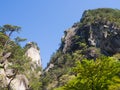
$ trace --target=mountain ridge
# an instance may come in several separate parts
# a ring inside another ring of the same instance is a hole
[[[75,77],[73,73],[69,71],[71,71],[71,67],[72,67],[76,66],[75,62],[80,61],[81,61],[85,59],[91,60],[92,58],[94,61],[103,56],[111,56],[116,58],[117,60],[120,59],[119,53],[120,53],[119,48],[120,50],[120,22],[119,20],[120,10],[116,9],[106,8],[97,8],[99,9],[90,10],[86,10],[83,14],[80,20],[80,22],[74,23],[74,25],[70,28],[64,32],[64,35],[61,40],[61,44],[60,47],[52,57],[45,71],[47,71],[43,76],[43,90],[52,90],[57,87],[63,86],[65,84],[72,78],[70,77]],[[44,82],[44,78],[48,79],[48,82]],[[117,55],[117,59],[116,57]]]

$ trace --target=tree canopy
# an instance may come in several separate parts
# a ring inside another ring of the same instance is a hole
[[[71,80],[64,86],[57,89],[58,90],[119,90],[120,86],[120,75],[119,77],[120,69],[120,62],[117,60],[111,57],[103,57],[99,59],[98,58],[95,62],[94,60],[89,60],[85,59],[80,62],[78,62],[76,67],[74,69],[73,67],[73,72],[77,74],[77,76]]]

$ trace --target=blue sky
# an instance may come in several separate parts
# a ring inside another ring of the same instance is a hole
[[[60,45],[60,41],[64,31],[72,26],[73,24],[74,23],[80,20],[81,16],[84,11],[85,10],[99,8],[113,8],[120,9],[120,0],[0,0],[0,26],[7,24],[17,25],[22,27],[22,32],[18,35],[25,38],[27,38],[27,42],[32,41],[33,41],[37,42],[39,46],[41,51],[42,63],[43,67],[45,67],[49,61],[52,54],[52,53],[56,51]],[[13,37],[15,36],[17,35],[13,35]]]

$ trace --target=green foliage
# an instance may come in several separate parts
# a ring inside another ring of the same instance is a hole
[[[24,41],[19,38],[18,39],[18,43],[14,43],[14,45],[10,46],[9,51],[10,52],[12,53],[11,57],[9,58],[9,62],[13,63],[11,64],[13,65],[9,65],[9,67],[14,69],[19,73],[17,74],[21,73],[19,74],[24,74],[28,79],[30,83],[30,84],[29,87],[30,85],[30,90],[41,90],[41,82],[39,81],[39,77],[40,78],[38,73],[41,71],[41,68],[37,67],[39,68],[37,68],[33,71],[32,72],[31,65],[31,59],[26,56],[25,57],[26,48],[22,48],[19,44],[19,41]]]
[[[8,39],[8,38],[9,37],[4,34],[0,32],[0,48],[4,48],[3,47],[5,43]]]
[[[15,38],[15,42],[18,46],[19,44],[19,43],[27,40],[28,39],[17,37]]]
[[[9,61],[13,63],[11,64],[13,65],[9,66],[15,69],[19,70],[19,72],[27,71],[25,70],[28,69],[29,71],[30,68],[30,59],[25,56],[25,54],[24,49],[23,49],[19,46],[15,46],[11,48],[12,55],[11,56],[9,60]],[[29,65],[26,65],[26,63],[29,64]]]
[[[11,41],[13,44],[14,42],[9,39],[11,39],[11,35],[15,32],[19,32],[21,28],[22,27],[10,25],[11,24],[5,24],[7,25],[2,25],[4,26],[0,27],[0,31],[1,35],[2,39],[1,37],[2,41],[1,39],[3,45],[1,46],[0,44],[0,46],[2,49],[1,55],[7,51],[7,49],[9,49],[11,45]],[[7,36],[7,40],[6,38]],[[3,38],[3,36],[4,36],[4,37]],[[4,41],[4,42],[3,43],[3,41]]]
[[[39,47],[35,47],[38,46],[37,43],[33,42],[30,42],[26,44],[24,48],[26,52],[31,46],[32,46],[36,48],[38,49],[36,50],[40,50]],[[21,38],[20,40],[25,41],[24,37],[23,39]],[[20,42],[21,42],[22,41],[20,41]]]
[[[87,46],[85,39],[85,38],[79,35],[76,35],[72,37],[72,45],[70,46],[70,50],[73,52],[80,49],[85,49]]]
[[[113,58],[109,57],[102,57],[102,58],[95,60],[97,61],[89,60],[82,60],[82,61],[77,63],[77,66],[73,69],[74,73],[78,74],[77,75],[76,78],[75,78],[72,80],[67,83],[69,84],[67,84],[63,87],[61,88],[64,88],[60,90],[108,90],[108,89],[112,90],[114,88],[115,88],[114,90],[118,90],[119,87],[120,89],[120,80],[119,76],[120,70],[120,62],[117,60]]]
[[[119,60],[120,60],[120,53],[115,53],[117,54],[113,55],[113,57]]]
[[[57,51],[57,52],[52,54],[50,61],[50,63],[52,63],[56,62],[56,61],[62,54],[62,52],[61,51]]]
[[[112,57],[102,57],[101,49],[98,47],[102,47],[102,45],[99,45],[99,43],[103,42],[101,41],[101,37],[97,37],[96,35],[93,34],[100,33],[101,36],[101,32],[98,30],[101,30],[106,24],[106,28],[110,29],[110,31],[107,32],[108,38],[112,38],[110,37],[108,37],[114,33],[112,32],[111,32],[111,28],[118,29],[119,31],[120,27],[120,10],[107,8],[101,8],[93,10],[88,10],[84,12],[83,16],[80,22],[73,26],[78,26],[78,27],[75,32],[77,33],[72,37],[70,41],[72,42],[70,46],[68,47],[67,48],[67,52],[65,53],[62,52],[63,49],[65,44],[65,38],[67,34],[67,31],[64,32],[65,36],[61,41],[62,43],[60,48],[57,52],[52,55],[50,62],[48,65],[48,66],[53,63],[54,67],[49,69],[47,73],[46,71],[43,78],[43,86],[45,86],[45,88],[43,90],[49,87],[50,88],[46,90],[53,90],[53,87],[54,89],[55,90],[119,90],[120,86],[120,74],[119,76],[120,70],[120,62],[117,60],[120,60],[120,55],[119,53],[115,55]],[[68,77],[73,74],[77,77],[70,78],[73,80],[69,81],[66,85],[63,85],[67,82],[67,78],[69,80],[66,76],[68,75]],[[89,44],[89,37],[94,40],[95,39],[96,46],[93,45],[93,46]],[[77,61],[78,62],[77,66],[75,66],[75,62]],[[72,68],[75,67],[72,71],[71,73],[71,68]],[[60,88],[55,88],[55,87],[58,87]],[[90,60],[93,59],[95,60]],[[63,86],[61,87],[58,86]],[[57,85],[56,83],[57,81]]]
[[[0,28],[0,32],[1,32],[5,34],[9,33],[8,34],[9,37],[12,33],[13,32],[19,32],[21,28],[21,27],[8,24],[5,25],[4,25]]]
[[[67,78],[65,80],[64,76],[68,75],[69,78],[70,71],[72,66],[73,67],[75,64],[73,58],[72,60],[72,55],[68,53],[64,54],[60,52],[62,51],[58,51],[57,53],[53,54],[53,56],[51,58],[50,64],[48,64],[48,66],[53,63],[54,65],[54,67],[49,69],[48,71],[44,73],[41,79],[41,81],[44,89],[45,88],[50,88],[47,90],[50,90],[58,86],[60,86],[66,83],[69,79]],[[63,79],[64,77],[64,81]]]
[[[93,21],[101,21],[99,22],[103,23],[107,21],[113,22],[117,25],[119,25],[120,23],[120,15],[119,17],[120,13],[120,10],[116,9],[106,8],[100,8],[98,9],[85,11],[83,15],[83,18],[81,20],[82,23],[84,24],[88,23],[86,24],[91,24],[95,22]]]
[[[19,32],[21,28],[18,26],[14,26],[7,24],[8,25],[3,25],[0,29],[0,60],[2,60],[3,56],[7,54],[7,53],[11,53],[9,57],[8,59],[7,57],[7,59],[9,63],[8,62],[8,67],[6,68],[11,68],[15,70],[16,72],[16,74],[21,74],[25,75],[28,79],[30,84],[30,90],[41,90],[41,82],[39,80],[40,77],[39,74],[41,70],[41,68],[37,68],[36,70],[32,71],[31,66],[31,59],[26,56],[25,57],[26,48],[22,48],[19,43],[24,41],[27,40],[19,37],[17,37],[16,36],[15,41],[11,39],[11,35],[15,32]],[[1,86],[0,85],[0,90],[8,90],[8,89]],[[4,69],[2,68],[4,68],[2,64],[0,64],[1,65],[0,68]],[[2,83],[1,80],[0,82]]]
[[[115,76],[115,77],[111,79],[115,82],[111,83],[113,84],[109,86],[108,90],[119,90],[120,88],[120,77],[119,76]]]
[[[31,69],[29,68],[24,68],[30,66],[30,59],[29,59],[25,56],[25,52],[24,48],[21,47],[18,43],[23,41],[26,39],[21,39],[20,37],[16,37],[15,40],[17,42],[15,42],[12,40],[10,38],[12,34],[12,33],[17,32],[19,32],[21,28],[21,27],[7,24],[5,25],[3,25],[0,29],[0,42],[1,40],[0,45],[0,50],[2,54],[7,54],[5,53],[11,52],[11,57],[10,55],[9,61],[13,64],[8,66],[12,68],[13,68],[20,72],[26,71],[24,70],[27,69]],[[29,65],[25,66],[26,63],[28,63]]]
[[[49,83],[50,82],[52,82],[52,78],[49,73],[44,73],[44,75],[41,79],[43,87],[47,86]]]
[[[30,86],[29,84],[30,90],[42,90],[41,87],[42,87],[42,83],[39,81],[40,77],[39,78],[38,72],[33,71],[28,74],[28,78],[30,82]]]

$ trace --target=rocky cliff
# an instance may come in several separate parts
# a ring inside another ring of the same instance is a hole
[[[80,22],[79,23],[75,23],[72,28],[71,28],[66,31],[65,32],[65,36],[66,37],[62,38],[62,48],[61,48],[63,52],[72,51],[82,48],[82,44],[80,48],[80,44],[84,43],[89,47],[93,47],[100,48],[101,52],[104,54],[108,55],[112,55],[120,52],[120,42],[119,44],[120,38],[120,26],[119,16],[116,15],[119,15],[119,10],[105,9],[99,9],[95,10],[91,10],[85,11],[82,17]]]
[[[40,52],[39,48],[36,43],[32,42],[31,42],[27,43],[27,44],[25,48],[27,48],[27,50],[25,54],[27,57],[28,55],[29,59],[30,57],[32,62],[31,63],[33,67],[33,69],[36,69],[38,67],[42,67],[42,65],[41,61],[42,63],[41,59]]]
[[[40,68],[41,68],[41,62],[40,64],[41,60],[39,50],[38,51],[37,45],[33,44],[29,44],[31,46],[26,48],[28,49],[27,50],[25,54],[27,57],[25,58],[29,58],[32,60],[30,61],[29,61],[26,59],[26,61],[22,60],[24,61],[23,64],[26,64],[30,66],[25,67],[27,66],[21,65],[23,70],[24,69],[27,71],[22,70],[22,72],[19,66],[18,67],[16,62],[15,67],[14,66],[14,62],[10,61],[10,60],[9,56],[10,58],[12,54],[11,52],[6,53],[3,57],[2,55],[2,60],[0,66],[0,81],[3,83],[0,85],[2,90],[6,89],[4,88],[11,90],[26,90],[31,88],[29,87],[30,85],[31,80],[33,80],[30,78],[34,76],[30,76],[31,73],[32,75],[36,74],[37,75],[33,77],[39,80],[39,76],[41,72],[40,70],[36,72],[37,69]],[[36,55],[38,57],[35,57]],[[20,64],[19,62],[18,64]],[[29,76],[27,76],[28,74]],[[35,83],[34,81],[33,83]],[[27,45],[28,46],[28,43]],[[35,53],[35,56],[34,55]],[[24,55],[23,56],[24,58]]]
[[[64,32],[65,33],[64,38],[63,36],[61,40],[61,44],[60,48],[57,51],[51,58],[50,62],[45,70],[44,76],[43,77],[48,79],[48,82],[45,82],[43,78],[43,81],[44,89],[42,90],[53,90],[53,88],[58,87],[64,85],[72,76],[73,78],[72,73],[69,72],[71,68],[75,66],[76,58],[81,61],[81,60],[85,58],[89,59],[93,59],[95,60],[102,55],[108,56],[112,56],[118,59],[120,59],[120,18],[120,10],[107,8],[98,8],[100,9],[90,10],[86,10],[83,14],[81,19],[80,22],[75,23],[73,26]]]
[[[20,46],[19,42],[25,40],[20,38],[15,39],[15,41],[10,38],[10,35],[13,33],[17,26],[8,25],[4,25],[0,30],[0,84],[0,90],[39,90],[40,88],[40,84],[39,80],[41,72],[41,62],[40,51],[36,43],[32,42],[28,44],[23,48]],[[7,30],[11,33],[7,35],[5,30]],[[13,31],[10,31],[11,30]]]

